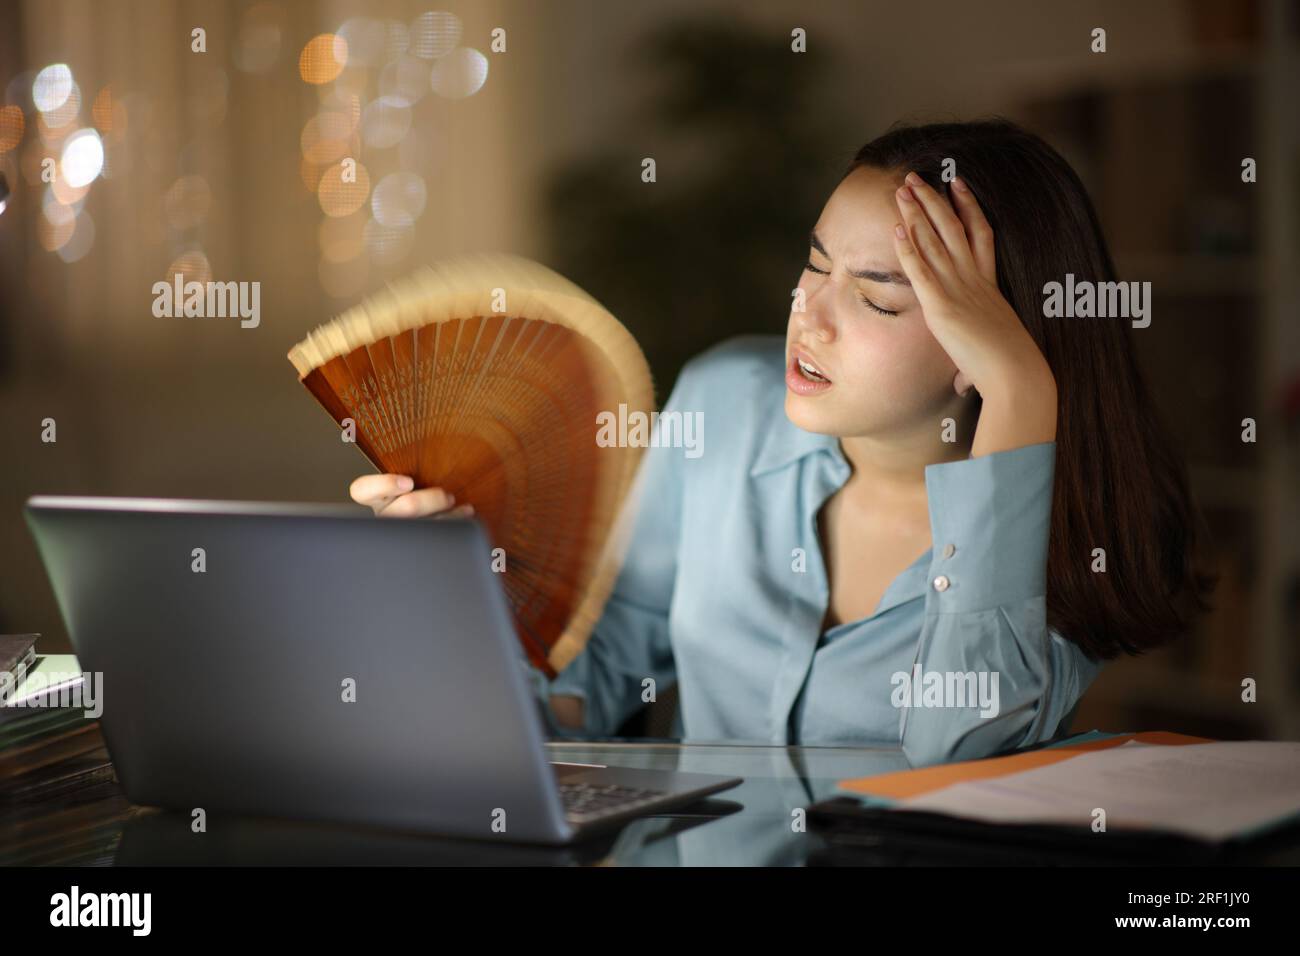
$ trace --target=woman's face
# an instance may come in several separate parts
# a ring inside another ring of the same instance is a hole
[[[897,174],[861,167],[844,179],[831,195],[814,227],[808,262],[797,285],[803,294],[803,311],[798,311],[797,295],[789,318],[786,346],[786,413],[792,422],[807,431],[840,436],[904,436],[932,427],[937,438],[944,418],[962,407],[953,385],[957,369],[931,333],[894,250],[894,225],[901,220],[895,197],[905,170]],[[829,382],[821,382],[801,371],[798,357],[812,364]]]

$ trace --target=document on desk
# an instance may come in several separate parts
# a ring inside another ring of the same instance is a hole
[[[1265,831],[1300,814],[1300,742],[1217,742],[1168,747],[1132,740],[1120,746],[1084,753],[1045,766],[995,777],[959,782],[894,802],[895,810],[921,810],[990,822],[1092,825],[1097,807],[1104,810],[1107,829],[1161,830],[1213,841]]]

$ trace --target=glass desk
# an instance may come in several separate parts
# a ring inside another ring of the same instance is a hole
[[[834,795],[837,780],[900,769],[908,765],[898,749],[783,746],[663,741],[561,741],[547,743],[553,761],[716,773],[741,777],[743,784],[673,813],[638,818],[615,832],[571,847],[553,848],[436,837],[364,827],[246,817],[210,817],[202,838],[190,832],[190,815],[132,806],[121,792],[105,753],[84,756],[87,762],[101,761],[101,772],[84,772],[80,783],[34,801],[0,802],[0,866],[65,865],[333,866],[338,865],[493,866],[603,865],[608,866],[795,866],[824,863],[858,865],[1083,865],[1109,862],[1095,857],[1079,857],[1045,847],[1012,849],[995,844],[920,840],[907,837],[864,841],[850,852],[831,846],[821,831],[805,825],[800,810]],[[1300,829],[1277,835],[1234,862],[1269,865],[1300,864]]]
[[[826,747],[694,742],[612,742],[548,742],[552,760],[719,774],[744,778],[743,783],[676,814],[643,818],[628,825],[615,838],[606,859],[613,865],[733,865],[748,866],[803,865],[810,851],[821,846],[817,836],[808,832],[804,811],[815,802],[834,796],[838,780],[904,769],[909,766],[899,748]]]
[[[622,738],[550,740],[547,747],[551,761],[699,772],[743,778],[743,784],[673,813],[639,818],[610,834],[563,849],[529,847],[326,824],[237,817],[209,817],[205,839],[195,839],[187,815],[134,806],[124,797],[97,729],[94,736],[43,775],[40,788],[12,786],[0,806],[0,865],[151,863],[197,864],[502,863],[601,863],[613,865],[783,865],[804,863],[813,843],[801,811],[832,794],[838,780],[908,767],[900,748],[815,747]],[[75,657],[46,655],[39,670],[77,672]]]
[[[102,771],[81,773],[77,784],[37,801],[0,804],[0,865],[558,865],[589,864],[626,866],[801,865],[820,844],[798,812],[830,795],[839,779],[907,768],[899,749],[782,746],[643,740],[567,740],[547,742],[552,761],[641,768],[674,769],[741,777],[745,782],[674,813],[638,818],[615,832],[571,847],[549,848],[434,837],[362,827],[241,817],[209,817],[206,835],[196,840],[188,815],[133,806],[124,798],[104,751],[78,759],[102,763]]]
[[[675,812],[638,818],[617,831],[571,847],[551,848],[447,838],[361,827],[243,817],[210,818],[203,839],[195,839],[188,815],[134,806],[123,795],[96,727],[92,736],[43,774],[39,791],[25,777],[10,781],[0,800],[0,865],[481,865],[776,866],[846,862],[875,865],[1030,863],[1055,865],[1104,861],[1076,859],[1045,846],[1014,852],[998,844],[850,835],[851,846],[833,845],[803,817],[812,804],[835,797],[837,781],[909,768],[900,748],[792,746],[752,743],[632,739],[554,739],[546,744],[551,761],[706,773],[743,778],[743,784]],[[1271,836],[1236,862],[1291,865],[1300,863],[1299,825]]]

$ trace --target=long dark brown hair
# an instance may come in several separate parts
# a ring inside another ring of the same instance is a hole
[[[1042,139],[1003,119],[973,122],[896,126],[858,150],[844,176],[863,166],[896,173],[914,171],[946,197],[949,189],[942,176],[947,159],[975,195],[995,235],[997,284],[1048,361],[1058,385],[1057,452],[1047,572],[1047,624],[1096,659],[1143,652],[1181,636],[1195,613],[1203,610],[1215,577],[1200,572],[1197,549],[1199,515],[1190,495],[1185,464],[1158,418],[1132,350],[1128,318],[1050,319],[1043,317],[1044,284],[1066,280],[1116,281],[1116,274],[1097,216],[1082,182],[1064,159]],[[1093,549],[1105,548],[1106,573],[1093,572]]]

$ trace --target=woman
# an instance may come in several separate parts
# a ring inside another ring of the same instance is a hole
[[[1193,571],[1194,519],[1185,473],[1156,420],[1132,354],[1128,319],[1045,318],[1044,287],[1049,282],[1113,281],[1114,269],[1087,193],[1067,163],[1043,141],[1004,121],[896,128],[860,149],[816,222],[784,338],[753,336],[723,342],[687,363],[664,409],[703,414],[706,453],[690,459],[673,447],[647,449],[633,539],[615,590],[585,649],[549,687],[533,672],[559,732],[611,733],[657,689],[680,685],[679,728],[688,739],[734,739],[813,744],[900,744],[913,765],[976,757],[1052,737],[1108,658],[1147,650],[1179,636],[1209,584]],[[351,495],[383,516],[438,514],[452,504],[439,489],[410,490],[410,479],[381,475],[356,479]]]

